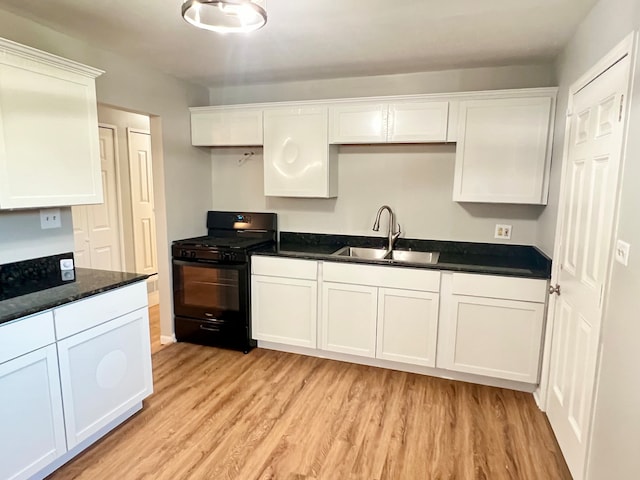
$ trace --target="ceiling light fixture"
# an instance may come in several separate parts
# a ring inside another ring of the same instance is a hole
[[[267,20],[266,5],[266,0],[186,0],[182,6],[182,15],[185,20],[196,27],[220,33],[244,33],[257,30],[265,25]]]

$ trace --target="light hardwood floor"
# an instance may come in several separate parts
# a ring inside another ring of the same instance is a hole
[[[166,346],[160,343],[160,316],[159,305],[155,305],[150,307],[149,308],[149,320],[150,326],[151,348],[151,353],[154,354]]]
[[[146,401],[142,411],[73,461],[52,475],[50,479],[152,479],[156,480],[209,479],[355,480],[504,479],[559,480],[571,478],[546,420],[530,394],[327,360],[259,349],[247,354],[178,342],[153,355],[155,393]]]

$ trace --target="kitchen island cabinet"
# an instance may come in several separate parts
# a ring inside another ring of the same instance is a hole
[[[92,288],[109,288],[105,283],[107,278],[125,278],[126,285],[23,318],[15,318],[0,324],[0,420],[3,430],[0,440],[0,479],[43,478],[86,448],[142,408],[142,400],[152,393],[151,362],[146,283],[139,280],[147,277],[113,272],[96,272]],[[42,292],[46,297],[71,291],[72,286],[65,285]],[[39,301],[37,292],[19,298],[14,304]]]
[[[66,453],[64,419],[52,312],[46,312],[5,325],[0,327],[0,424],[3,430],[0,439],[0,478],[14,480],[27,479]]]
[[[31,208],[103,203],[103,190],[98,129],[95,79],[102,71],[0,38],[0,209]]]

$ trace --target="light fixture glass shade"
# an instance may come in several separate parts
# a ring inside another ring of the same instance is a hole
[[[267,20],[267,14],[264,6],[266,0],[186,0],[182,6],[182,15],[185,20],[196,27],[221,33],[250,32],[258,29],[265,25]]]

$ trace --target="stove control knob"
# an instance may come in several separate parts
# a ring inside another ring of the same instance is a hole
[[[180,251],[180,256],[182,257],[186,257],[187,255],[187,251],[183,249],[181,250]]]
[[[194,251],[190,251],[190,255],[188,255],[192,258],[195,258],[196,256],[196,252]]]

